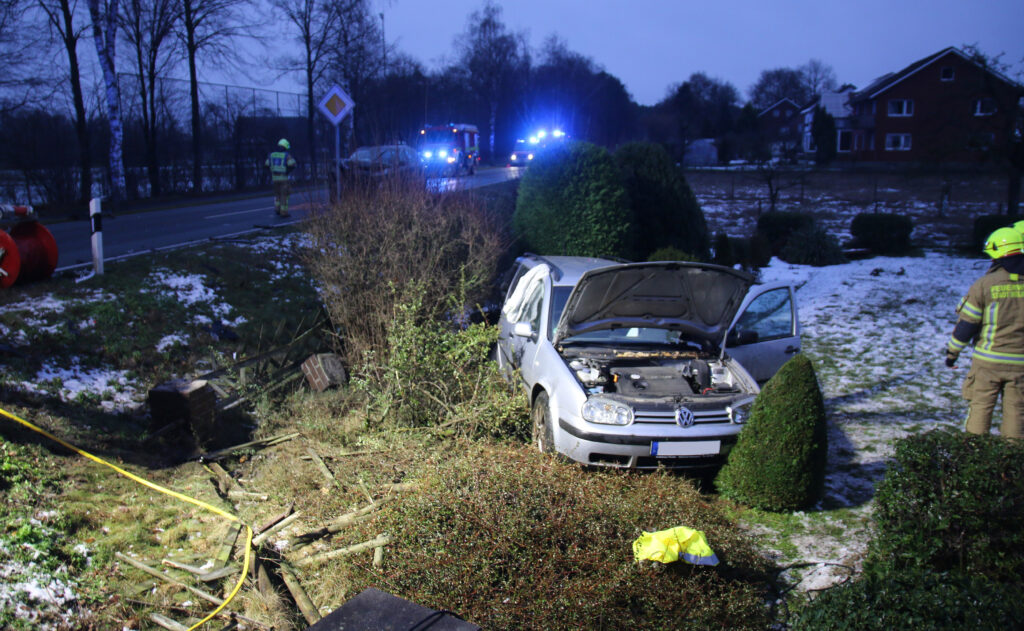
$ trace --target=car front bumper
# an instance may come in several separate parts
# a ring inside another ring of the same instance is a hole
[[[556,440],[559,452],[582,464],[607,467],[637,469],[655,469],[661,467],[679,469],[701,469],[721,466],[735,443],[743,425],[716,423],[684,430],[673,425],[661,424],[634,424],[629,426],[599,429],[592,424],[583,427],[561,418],[558,423],[560,431]],[[660,456],[652,447],[655,443],[659,446]],[[687,455],[673,455],[681,452]]]

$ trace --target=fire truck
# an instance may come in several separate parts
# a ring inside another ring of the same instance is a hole
[[[420,131],[420,156],[428,174],[454,176],[464,173],[470,175],[475,174],[475,169],[480,160],[479,153],[479,131],[475,125],[450,123],[446,125],[426,126]]]

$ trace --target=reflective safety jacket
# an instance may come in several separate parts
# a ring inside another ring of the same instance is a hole
[[[287,181],[289,173],[296,168],[297,164],[293,157],[287,151],[274,151],[269,154],[268,158],[264,163],[270,169],[273,181]]]
[[[1024,256],[1018,255],[1003,259],[973,284],[957,309],[959,319],[947,346],[947,351],[957,356],[968,344],[974,341],[973,359],[1000,365],[1024,367],[1024,272]]]
[[[645,532],[632,543],[635,561],[648,560],[667,564],[681,559],[691,564],[715,566],[720,562],[708,544],[703,532],[683,526],[651,533]]]

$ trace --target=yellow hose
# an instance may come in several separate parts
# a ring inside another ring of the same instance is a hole
[[[244,523],[236,516],[212,505],[156,484],[129,472],[103,459],[93,455],[59,438],[47,431],[1,408],[0,414],[38,433],[88,459],[112,469],[121,475],[130,479],[140,484],[184,502],[193,504],[227,519],[233,522],[237,522],[245,526],[247,531],[247,540],[245,550],[243,569],[239,580],[227,598],[212,612],[188,630],[191,631],[200,627],[217,615],[235,596],[240,589],[249,570],[251,548],[253,533],[251,527]]]

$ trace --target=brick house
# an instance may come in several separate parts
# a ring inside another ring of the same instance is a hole
[[[850,112],[845,119],[837,118],[837,159],[850,161],[916,163],[973,163],[988,160],[994,153],[1005,151],[1014,138],[1024,87],[997,72],[983,66],[955,47],[950,47],[913,63],[899,71],[882,76],[864,89],[850,94],[844,106]],[[808,126],[814,117],[804,116],[804,124]]]
[[[798,148],[802,134],[800,113],[801,108],[789,98],[783,98],[758,114],[758,125],[759,131],[770,148],[772,157],[777,158],[787,156]]]

